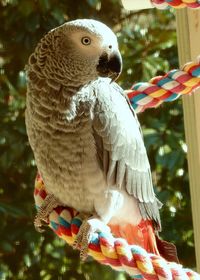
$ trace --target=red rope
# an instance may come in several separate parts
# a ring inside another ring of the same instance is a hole
[[[151,0],[151,1],[153,5],[154,6],[159,9],[164,9],[171,6],[172,7],[177,9],[180,8],[188,7],[191,8],[200,8],[200,1],[196,0]]]

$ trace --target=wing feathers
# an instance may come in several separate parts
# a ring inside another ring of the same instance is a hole
[[[121,161],[118,161],[117,172],[117,176],[116,180],[118,183],[119,188],[122,188],[122,185],[125,177],[126,167],[125,163],[122,159]]]
[[[122,90],[114,83],[110,84],[106,79],[99,79],[99,82],[97,83],[95,88],[97,99],[94,115],[93,126],[95,139],[99,137],[101,138],[101,145],[99,145],[97,140],[97,147],[98,153],[103,153],[103,170],[107,179],[108,185],[116,185],[120,188],[126,189],[128,193],[132,195],[140,201],[140,209],[143,216],[152,218],[159,223],[159,219],[158,207],[153,188],[149,163],[144,145],[137,118],[130,108],[130,106],[122,94]]]
[[[160,219],[159,210],[162,206],[162,204],[156,198],[153,203],[141,203],[140,201],[139,206],[141,214],[144,219],[148,218],[149,219],[153,219],[155,223],[155,226],[160,232],[161,228],[161,223]]]

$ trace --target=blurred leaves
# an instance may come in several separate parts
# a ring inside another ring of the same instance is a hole
[[[34,205],[32,193],[36,168],[26,135],[24,118],[26,87],[26,80],[24,68],[28,58],[39,40],[46,32],[68,20],[79,18],[91,18],[98,19],[112,27],[118,38],[120,47],[124,62],[123,72],[119,80],[120,85],[127,89],[134,83],[138,81],[147,81],[155,75],[161,75],[170,69],[178,66],[176,43],[175,21],[173,11],[144,10],[130,13],[123,10],[119,0],[85,0],[81,1],[67,0],[33,0],[0,0],[0,154],[0,216],[1,220],[0,231],[0,279],[41,279],[45,280],[54,279],[63,279],[74,280],[78,279],[89,280],[111,279],[124,280],[129,278],[125,275],[114,271],[91,260],[83,264],[79,259],[79,255],[60,240],[49,229],[42,235],[36,232],[33,227]],[[166,104],[155,110],[149,110],[138,116],[143,127],[145,143],[149,154],[157,195],[164,204],[162,211],[163,231],[161,235],[167,240],[175,242],[178,248],[180,260],[184,265],[193,267],[195,262],[194,257],[194,248],[186,156],[187,148],[184,138],[183,116],[181,100]]]

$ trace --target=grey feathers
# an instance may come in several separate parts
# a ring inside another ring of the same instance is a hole
[[[141,219],[141,215],[145,219],[153,219],[158,229],[160,226],[159,205],[154,193],[149,163],[143,141],[139,123],[133,109],[123,94],[123,90],[115,83],[110,83],[110,78],[99,78],[119,75],[121,68],[121,59],[115,34],[104,24],[91,20],[77,20],[63,25],[51,31],[43,37],[30,57],[27,69],[28,82],[27,97],[26,124],[29,141],[33,150],[37,166],[43,178],[48,192],[53,194],[64,204],[74,208],[81,212],[93,213],[97,211],[110,213],[110,209],[95,209],[95,201],[97,197],[106,200],[106,193],[109,189],[113,189],[120,194],[124,194],[130,203],[130,210]],[[91,44],[85,45],[82,39],[86,37]],[[109,201],[105,203],[97,203],[102,207],[106,204],[112,208]],[[106,52],[106,60],[102,65],[102,57]],[[140,220],[136,217],[135,221]]]
[[[140,208],[143,218],[153,218],[159,226],[160,221],[157,202],[153,188],[149,163],[140,130],[139,124],[136,117],[129,106],[121,88],[114,83],[110,84],[109,80],[103,79],[99,79],[95,84],[97,100],[96,102],[94,122],[93,121],[94,136],[96,140],[97,149],[100,161],[107,180],[107,185],[115,185],[122,189],[126,189],[127,192],[139,200]]]

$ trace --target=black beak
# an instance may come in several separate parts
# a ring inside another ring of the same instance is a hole
[[[109,58],[107,53],[104,53],[100,56],[98,65],[97,66],[97,70],[98,74],[102,77],[107,77],[111,78],[112,81],[115,81],[119,76],[122,70],[122,60],[121,56],[119,52],[113,52]]]

